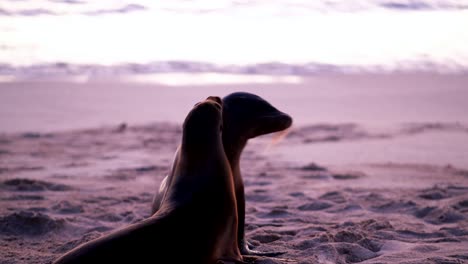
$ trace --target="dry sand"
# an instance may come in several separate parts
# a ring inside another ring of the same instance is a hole
[[[311,92],[305,84],[297,85],[294,96],[277,87],[269,90],[257,86],[254,91],[299,120],[284,140],[272,146],[272,135],[250,141],[243,155],[241,166],[246,187],[247,209],[247,237],[259,250],[287,252],[277,258],[259,258],[257,263],[468,263],[468,137],[467,117],[462,115],[467,106],[456,96],[468,93],[461,85],[466,79],[457,80],[450,77],[437,81],[404,82],[399,79],[394,82],[416,87],[412,93],[405,90],[389,91],[382,88],[372,94],[372,85],[392,86],[391,80],[383,76],[375,79],[361,77],[364,88],[344,92],[336,83],[350,83],[330,77],[329,93],[318,89]],[[209,95],[223,95],[237,87],[231,86],[194,89],[175,87],[175,92],[187,91],[176,106],[184,110],[164,116],[170,123],[159,122],[143,125],[133,125],[147,120],[135,120],[128,116],[108,120],[109,126],[87,129],[79,128],[97,122],[79,110],[61,113],[68,124],[56,116],[23,109],[2,106],[2,131],[10,133],[0,134],[0,263],[47,263],[79,244],[149,216],[151,199],[160,182],[168,171],[172,157],[181,137],[180,124],[185,114],[195,101]],[[26,101],[26,95],[14,92],[13,88],[26,89],[37,88],[32,93],[53,104],[40,90],[55,91],[50,87],[66,85],[72,99],[73,89],[99,89],[89,84],[29,84],[0,84],[0,94]],[[81,102],[88,109],[102,109],[102,105],[92,104],[104,100],[99,90],[94,97],[92,93],[77,93],[76,99],[90,98],[88,102]],[[316,113],[297,93],[305,98],[317,96],[316,102],[322,102],[322,112]],[[7,111],[32,122],[22,120],[4,127]],[[164,86],[158,100],[164,107],[168,98],[177,98],[177,94],[162,95],[171,88]],[[386,115],[386,129],[382,130],[370,113]],[[352,106],[354,101],[353,119],[338,112]],[[116,94],[110,95],[108,105],[114,104],[122,88],[117,88]],[[59,100],[55,103],[71,111],[73,104]],[[359,104],[355,101],[363,97],[375,100]],[[129,105],[119,111],[138,112]],[[140,85],[127,85],[139,94]],[[46,116],[52,117],[51,127],[42,125],[48,122]],[[432,83],[425,92],[419,85]],[[400,106],[393,109],[384,107],[393,103]],[[325,77],[313,83],[328,83]],[[128,127],[118,125],[120,121],[129,122]],[[417,109],[411,111],[415,102],[419,102]],[[243,85],[236,90],[249,90]],[[426,110],[439,113],[431,116]],[[158,90],[147,88],[156,95]],[[77,129],[71,129],[77,120]],[[411,112],[400,117],[405,110]],[[107,118],[112,112],[102,114]]]

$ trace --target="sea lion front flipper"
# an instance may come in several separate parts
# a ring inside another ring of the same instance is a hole
[[[168,187],[170,184],[172,180],[175,169],[179,159],[180,151],[180,146],[178,146],[175,153],[172,164],[171,170],[170,170],[168,175],[165,176],[160,185],[159,189],[156,193],[153,198],[151,211],[151,215],[155,214],[159,209],[163,201],[167,191]]]
[[[254,250],[249,248],[250,247],[252,247],[252,245],[244,239],[239,243],[240,247],[240,251],[242,255],[255,256],[275,257],[287,253],[284,251],[276,251],[266,252]]]

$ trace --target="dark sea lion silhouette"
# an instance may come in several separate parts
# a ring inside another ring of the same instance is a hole
[[[237,212],[239,220],[238,232],[237,236],[239,249],[243,255],[252,255],[275,256],[284,252],[262,252],[251,250],[245,238],[245,201],[244,186],[241,174],[240,165],[240,158],[243,150],[249,139],[266,134],[280,131],[289,128],[292,123],[292,118],[288,115],[278,110],[265,100],[258,96],[250,93],[242,92],[238,92],[225,96],[222,101],[223,107],[223,133],[222,137],[225,152],[231,166],[235,189],[235,193],[237,202]],[[174,172],[174,166],[171,171],[161,184],[160,188],[153,201],[152,210],[153,213],[159,209],[161,202],[164,198],[164,194],[167,189],[167,181],[170,181]],[[177,153],[173,164],[177,164]]]
[[[222,119],[221,99],[213,97],[195,105],[184,121],[183,128],[182,142],[173,168],[171,181],[167,183],[167,190],[158,212],[149,218],[77,247],[55,261],[56,264],[71,263],[195,263],[206,264],[225,262],[242,263],[242,258],[237,245],[237,231],[238,223],[236,199],[233,178],[229,164],[223,148],[221,135]]]

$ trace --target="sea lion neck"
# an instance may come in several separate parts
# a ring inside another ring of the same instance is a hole
[[[189,156],[193,159],[201,159],[206,156],[212,155],[213,152],[219,151],[219,145],[221,145],[222,140],[220,135],[219,130],[213,131],[208,130],[203,132],[204,134],[203,136],[193,135],[189,135],[189,133],[184,133],[180,147],[180,151],[185,155]],[[213,140],[217,142],[217,144],[212,144]]]
[[[240,158],[241,154],[247,143],[248,139],[235,132],[236,130],[225,129],[225,131],[222,136],[223,144],[226,156],[234,172],[239,169]]]

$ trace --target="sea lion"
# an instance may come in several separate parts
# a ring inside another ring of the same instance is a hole
[[[184,122],[182,140],[174,166],[171,181],[167,182],[165,196],[157,213],[141,222],[126,227],[75,248],[54,262],[58,264],[71,263],[215,263],[226,261],[237,263],[242,263],[242,257],[237,246],[237,229],[238,223],[233,178],[228,161],[223,148],[221,135],[222,117],[222,108],[219,97],[198,103],[190,112]]]
[[[227,95],[223,99],[223,133],[222,135],[224,150],[231,166],[235,189],[237,204],[237,212],[239,220],[238,233],[237,237],[239,250],[244,255],[252,255],[275,256],[283,252],[262,252],[251,250],[245,238],[245,201],[244,186],[241,174],[240,165],[240,156],[249,139],[262,135],[283,130],[289,128],[292,123],[292,118],[274,107],[265,100],[258,96],[250,93],[242,92],[238,92]],[[169,174],[163,181],[153,201],[152,208],[153,213],[158,210],[167,188],[167,181],[170,181],[174,172],[174,166]],[[177,153],[173,164],[177,164]]]

